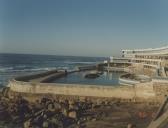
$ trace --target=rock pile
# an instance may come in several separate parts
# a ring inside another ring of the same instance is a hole
[[[112,127],[119,128],[145,128],[151,121],[156,112],[158,108],[159,103],[141,102],[142,101],[132,102],[131,100],[103,98],[93,97],[66,96],[60,95],[42,95],[24,94],[14,93],[11,97],[4,93],[0,94],[0,127],[13,128],[114,128]]]
[[[104,102],[98,103],[93,103],[93,102],[86,99],[84,99],[84,101],[80,100],[76,100],[58,99],[52,99],[45,97],[42,98],[34,103],[29,102],[21,96],[18,96],[13,99],[9,99],[1,96],[0,101],[0,115],[4,116],[0,116],[0,120],[2,121],[11,122],[25,128],[80,128],[85,127],[85,122],[88,121],[95,121],[101,119],[101,117],[105,114],[101,112],[98,112],[95,110],[105,105],[105,103]]]

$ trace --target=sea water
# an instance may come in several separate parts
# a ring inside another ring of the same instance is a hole
[[[7,85],[8,81],[9,80],[17,76],[21,76],[23,75],[35,73],[42,72],[54,69],[63,69],[72,70],[76,67],[78,66],[93,65],[97,63],[104,62],[102,61],[108,58],[100,57],[83,57],[69,56],[65,56],[47,55],[39,55],[21,54],[0,54],[0,87],[5,86]]]

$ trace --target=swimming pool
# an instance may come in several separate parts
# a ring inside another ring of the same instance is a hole
[[[84,71],[86,72],[77,72],[71,73],[64,77],[58,78],[52,82],[57,83],[72,84],[78,84],[93,85],[103,85],[112,86],[119,85],[119,78],[122,73],[123,75],[123,72],[111,72],[103,71],[101,75],[99,77],[91,79],[87,78],[85,78],[85,76],[88,72],[89,74],[89,71]]]

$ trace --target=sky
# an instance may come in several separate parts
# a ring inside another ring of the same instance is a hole
[[[151,48],[160,47],[168,45],[168,0],[0,0],[0,53],[15,53],[38,54],[64,55],[81,56],[116,56],[120,55],[122,49],[126,49]]]

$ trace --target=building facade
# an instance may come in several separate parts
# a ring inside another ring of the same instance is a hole
[[[142,72],[149,70],[154,71],[156,76],[156,74],[165,77],[167,77],[168,67],[168,46],[159,48],[139,49],[127,50],[122,50],[122,56],[121,58],[111,57],[110,60],[111,63],[127,63],[131,64],[131,67],[136,69]]]

